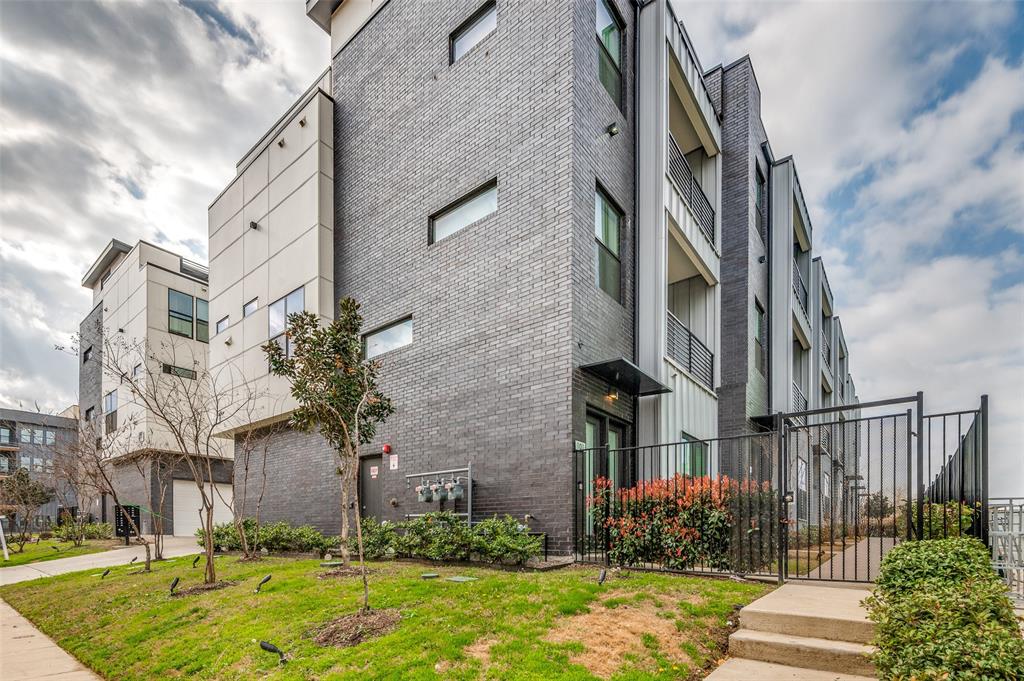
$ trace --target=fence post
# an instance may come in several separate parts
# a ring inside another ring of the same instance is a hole
[[[924,501],[925,482],[924,477],[925,473],[924,468],[924,440],[923,436],[924,420],[923,407],[924,409],[923,396],[923,391],[918,391],[916,396],[917,412],[917,429],[918,433],[917,450],[917,499],[916,503],[917,511],[917,536],[920,540],[924,536],[923,529]]]
[[[908,498],[906,502],[906,536],[907,540],[911,540],[914,535],[914,527],[912,510],[913,508],[913,503],[910,495],[913,488],[912,483],[913,466],[912,465],[912,439],[911,420],[912,416],[910,408],[906,410],[908,435],[907,436],[907,483],[906,487]],[[921,442],[923,436],[920,430],[916,434],[919,442]]]
[[[982,516],[981,528],[982,540],[987,546],[989,542],[989,485],[988,481],[989,463],[988,412],[989,414],[988,395],[984,393],[981,397],[980,415],[982,435],[981,436],[981,502],[982,506],[981,510]]]
[[[779,530],[777,563],[778,583],[781,587],[785,580],[786,566],[788,506],[786,500],[787,490],[786,458],[785,454],[786,444],[785,425],[783,413],[779,411],[775,416],[774,430],[778,439],[777,456],[778,484],[778,522]]]

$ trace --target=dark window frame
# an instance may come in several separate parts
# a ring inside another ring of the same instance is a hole
[[[465,34],[488,15],[493,10],[495,14],[495,28],[483,36],[475,43],[464,52],[462,56],[469,54],[472,51],[484,40],[497,30],[497,4],[496,0],[487,0],[471,15],[454,29],[449,35],[449,66],[454,65],[457,60],[455,53],[456,41]]]
[[[755,162],[755,210],[757,229],[759,235],[763,243],[767,243],[767,235],[766,231],[767,219],[766,211],[767,201],[767,192],[768,188],[766,176],[761,170],[759,165]]]
[[[756,345],[755,368],[763,375],[767,375],[767,345],[765,341],[766,328],[767,324],[767,315],[764,307],[755,296],[754,302],[755,320],[755,334],[753,334],[753,339]],[[757,365],[757,358],[760,358],[760,366]]]
[[[599,181],[595,186],[595,213],[598,196],[603,197],[604,201],[619,216],[616,248],[618,254],[612,252],[610,248],[594,232],[595,250],[595,286],[617,302],[622,305],[622,263],[621,259],[623,236],[625,221],[625,213],[617,202],[613,199]],[[601,284],[600,253],[602,249],[618,263],[618,295],[611,295]]]
[[[413,315],[407,315],[400,318],[377,327],[366,332],[362,335],[362,345],[363,357],[367,359],[374,359],[409,346],[415,341],[415,335],[409,343],[387,350],[376,355],[372,358],[368,356],[368,337],[381,333],[390,329],[408,322],[413,324],[413,334],[415,334],[415,325]]]
[[[620,112],[625,113],[625,103],[626,99],[624,69],[627,51],[626,46],[626,26],[624,22],[612,0],[596,0],[595,7],[595,38],[598,48],[598,79],[604,89],[615,103]],[[619,61],[618,65],[596,32],[596,21],[597,3],[603,4],[608,11],[610,17],[617,27],[619,35]],[[603,56],[618,74],[618,97],[610,92],[600,77],[601,61]]]
[[[197,376],[197,371],[164,363],[162,365],[162,373],[176,377],[191,380],[196,380]]]
[[[254,314],[258,311],[259,305],[258,300],[259,300],[258,296],[243,304],[242,311],[243,319]],[[246,312],[250,305],[254,305],[251,312]]]
[[[498,212],[497,205],[495,211],[469,223],[440,239],[435,239],[435,224],[436,220],[493,189],[495,192],[497,201],[498,179],[494,177],[432,213],[428,219],[428,247],[449,238],[475,224]]]
[[[209,301],[196,296],[194,299],[194,333],[196,341],[208,344],[210,339],[209,328]],[[204,304],[206,309],[205,314],[205,318],[200,315],[200,303]],[[205,329],[204,337],[201,336],[201,329]]]
[[[226,315],[219,320],[218,320],[215,326],[215,335],[222,333],[228,329],[230,325],[230,315]],[[223,322],[223,328],[220,328]]]
[[[82,362],[83,364],[89,361],[92,356],[93,346],[90,345],[83,350],[82,357],[83,357]]]
[[[190,339],[194,338],[196,322],[195,311],[195,296],[168,287],[168,333]],[[189,307],[191,312],[187,318],[183,312],[173,310],[171,306],[171,300],[174,294],[188,297],[190,301]],[[188,321],[191,331],[187,334],[173,329],[171,322],[172,319],[181,322]]]
[[[305,311],[305,285],[301,285],[268,305],[268,331],[269,341],[282,345],[285,352],[285,357],[290,358],[294,355],[290,340],[287,334],[289,327],[289,317],[293,314]],[[271,336],[269,327],[270,323],[270,310],[279,303],[283,303],[284,309],[284,322],[282,330],[278,333]],[[293,312],[289,311],[287,303],[289,298],[300,290],[302,293],[302,309]]]

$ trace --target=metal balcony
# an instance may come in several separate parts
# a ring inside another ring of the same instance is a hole
[[[666,347],[668,356],[712,391],[714,387],[714,353],[699,339],[677,318],[670,312],[666,312]]]
[[[826,333],[822,330],[821,335],[821,353],[826,365],[831,368],[831,347]]]
[[[668,153],[669,165],[669,175],[683,199],[690,208],[701,232],[711,244],[715,246],[715,213],[711,203],[697,180],[684,156],[673,137],[669,135]]]
[[[807,314],[808,302],[808,290],[796,261],[794,259],[793,266],[793,290],[797,300],[805,314]]]

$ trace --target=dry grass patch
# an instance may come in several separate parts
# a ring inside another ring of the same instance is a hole
[[[664,607],[663,601],[670,602],[678,599],[674,595],[619,592],[611,592],[598,605],[587,612],[561,619],[545,638],[554,643],[574,643],[583,646],[582,652],[571,654],[571,661],[581,665],[598,677],[609,678],[626,662],[649,655],[652,650],[660,651],[665,658],[688,665],[695,662],[680,645],[689,640],[685,632],[680,632],[675,622],[675,614]]]

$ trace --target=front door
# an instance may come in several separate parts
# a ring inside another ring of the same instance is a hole
[[[360,514],[362,518],[372,517],[379,519],[382,510],[381,497],[381,480],[383,473],[382,456],[377,455],[360,459],[360,472],[359,476]]]

